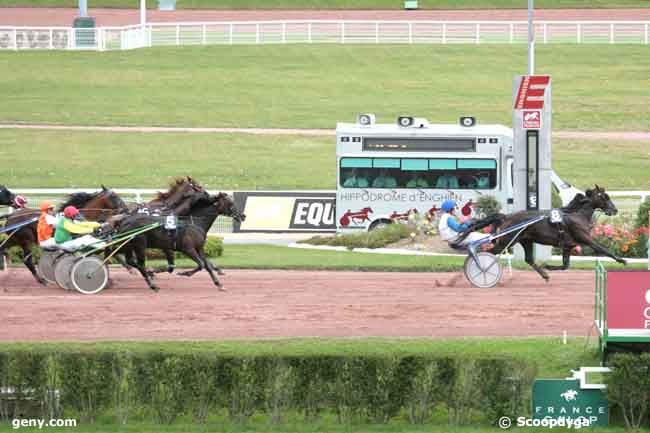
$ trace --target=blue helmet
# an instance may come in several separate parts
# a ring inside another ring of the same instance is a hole
[[[450,199],[449,199],[445,201],[444,201],[441,206],[441,210],[444,212],[449,212],[453,210],[456,206],[457,205],[455,201]]]

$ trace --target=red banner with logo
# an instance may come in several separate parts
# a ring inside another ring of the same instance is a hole
[[[609,329],[624,329],[647,330],[650,332],[650,271],[614,271],[610,270],[607,274],[607,320]]]

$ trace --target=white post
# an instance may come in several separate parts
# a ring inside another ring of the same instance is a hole
[[[413,42],[413,31],[412,24],[410,21],[408,24],[408,36],[409,44],[412,44]]]
[[[180,44],[180,25],[178,24],[176,24],[176,46],[179,46]]]
[[[543,23],[543,43],[546,44],[547,44],[547,23]]]
[[[308,24],[308,43],[312,43],[312,24],[310,21]]]
[[[533,22],[534,0],[528,0],[528,37],[529,41],[528,46],[528,75],[534,75],[534,59],[535,41],[534,26]]]
[[[259,23],[256,23],[256,44],[259,44],[260,42],[260,27]]]
[[[76,40],[75,29],[73,28],[69,28],[68,31],[68,49],[73,49],[75,46]]]
[[[102,44],[103,39],[102,36],[102,29],[100,28],[96,28],[94,29],[96,37],[95,39],[96,43],[96,49],[99,51],[103,51]]]
[[[613,44],[614,42],[614,23],[610,23],[610,44]]]
[[[232,45],[233,43],[233,25],[234,24],[230,23],[229,28],[229,44]]]
[[[206,24],[203,24],[202,27],[202,45],[206,45],[207,41],[206,36]]]
[[[644,34],[645,44],[647,45],[649,42],[649,25],[647,22],[644,27]]]
[[[376,22],[375,25],[375,43],[378,44],[379,44],[379,22]],[[646,29],[647,31],[647,27],[646,25]]]
[[[345,44],[345,22],[341,22],[341,43],[344,44]]]
[[[475,42],[476,44],[480,44],[480,23],[477,23],[475,27]]]
[[[144,47],[146,46],[146,0],[140,0],[140,20],[141,42],[141,46]]]
[[[511,23],[509,25],[509,43],[512,44],[514,40],[514,25],[515,24]]]
[[[582,30],[581,23],[577,23],[576,33],[577,37],[577,42],[579,45],[582,41]]]
[[[283,22],[282,25],[282,43],[286,43],[286,22]]]
[[[446,24],[447,23],[443,23],[442,26],[442,44],[446,44],[447,42],[446,27],[447,29]]]
[[[13,34],[14,50],[16,50],[18,49],[17,34],[17,30],[15,27],[13,30]]]
[[[152,47],[152,33],[153,27],[151,24],[147,26],[148,30],[147,29],[148,45],[150,47]]]
[[[55,48],[53,46],[53,29],[50,29],[49,32],[49,48],[51,49]]]

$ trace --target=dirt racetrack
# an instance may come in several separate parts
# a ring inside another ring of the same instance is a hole
[[[586,336],[593,320],[594,272],[578,271],[553,273],[551,283],[546,284],[533,272],[516,271],[512,277],[505,274],[501,285],[492,289],[478,289],[470,286],[460,274],[444,273],[317,272],[293,271],[231,270],[222,278],[228,291],[219,293],[206,275],[198,274],[190,279],[165,274],[158,278],[160,293],[150,291],[139,276],[112,269],[113,287],[93,296],[64,291],[54,286],[40,287],[23,268],[0,273],[0,341],[176,340],[180,339],[203,340],[211,339],[321,336],[327,337],[380,336],[397,337],[508,336],[560,336],[565,329],[572,336]]]

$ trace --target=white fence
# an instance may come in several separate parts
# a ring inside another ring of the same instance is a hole
[[[523,21],[314,21],[297,21],[149,23],[145,26],[101,27],[90,29],[78,29],[66,27],[0,27],[0,49],[18,50],[27,49],[65,49],[122,50],[145,47],[199,45],[270,44],[286,44],[290,43],[311,44],[335,43],[342,44],[511,44],[527,42],[527,22]],[[649,44],[649,21],[539,21],[535,25],[537,43],[548,44],[558,43],[563,44]]]

